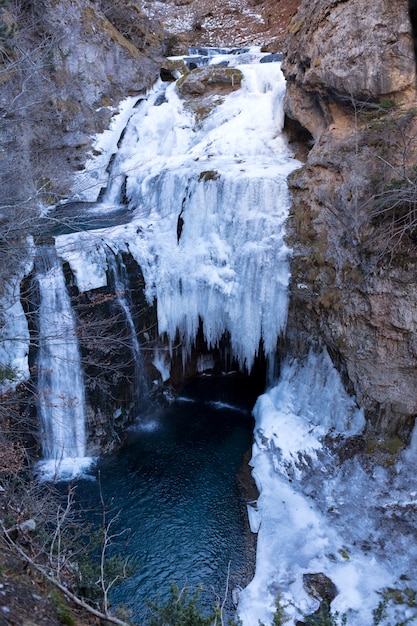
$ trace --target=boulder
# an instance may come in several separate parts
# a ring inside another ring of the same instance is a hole
[[[329,605],[334,599],[338,592],[337,587],[328,576],[321,572],[317,573],[311,573],[303,574],[303,585],[308,594],[321,601],[325,601]]]
[[[215,87],[217,91],[219,86],[231,91],[239,88],[243,77],[242,72],[238,69],[219,66],[210,66],[206,67],[197,68],[190,72],[185,74],[182,78],[177,81],[177,86],[181,94],[192,95],[201,95],[207,91]]]

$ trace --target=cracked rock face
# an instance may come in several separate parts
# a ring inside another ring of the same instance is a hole
[[[289,340],[295,353],[310,341],[325,344],[345,378],[347,384],[367,413],[368,429],[379,434],[400,435],[405,441],[409,437],[417,411],[416,286],[417,244],[415,228],[404,223],[413,219],[413,203],[397,203],[399,193],[403,197],[414,189],[417,142],[413,55],[406,5],[380,0],[370,5],[362,0],[338,1],[314,0],[303,3],[289,26],[288,47],[283,67],[287,79],[286,114],[298,129],[298,136],[308,137],[306,163],[290,177],[293,207],[289,223],[289,242],[293,248],[291,298],[288,326]]]

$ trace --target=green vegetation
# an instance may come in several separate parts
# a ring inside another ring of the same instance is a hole
[[[66,626],[76,626],[76,620],[74,615],[70,607],[62,595],[55,590],[52,590],[49,595],[55,605],[60,623]]]
[[[339,613],[331,614],[329,603],[323,600],[320,605],[319,609],[313,614],[302,614],[302,623],[308,626],[344,626],[347,621],[347,614],[340,615]],[[276,598],[276,610],[273,619],[272,626],[283,626],[293,619],[285,613],[289,607],[295,606],[289,601],[285,601],[281,592],[279,592]],[[258,626],[264,626],[260,621]]]
[[[373,612],[373,625],[378,626],[383,623],[387,626],[404,626],[411,623],[416,623],[417,619],[417,591],[407,587],[403,589],[391,588],[387,588],[382,591],[382,598],[378,606]],[[388,607],[394,605],[400,609],[402,607],[404,613],[406,609],[414,609],[411,615],[391,624],[391,622],[387,624],[386,620],[388,616]]]
[[[191,596],[186,588],[181,590],[173,583],[171,587],[170,596],[166,601],[162,602],[158,599],[153,602],[149,601],[148,605],[151,615],[149,622],[149,626],[211,626],[218,613],[217,606],[214,610],[214,613],[205,617],[202,613],[201,608],[199,604],[201,591],[200,586]]]
[[[392,437],[375,439],[370,436],[367,442],[366,451],[368,454],[372,454],[376,451],[386,453],[392,457],[397,457],[400,452],[404,449],[405,445],[404,441],[398,436],[394,436]]]
[[[6,381],[13,382],[17,380],[17,374],[16,372],[10,364],[2,365],[0,363],[0,385],[3,385]]]
[[[381,97],[379,103],[380,108],[384,111],[387,112],[397,108],[398,105],[395,99],[387,97]]]
[[[350,560],[350,557],[348,553],[345,549],[340,549],[339,551],[342,558],[346,560]]]
[[[320,607],[318,611],[312,615],[303,616],[303,620],[307,626],[344,626],[347,621],[347,615],[343,614],[341,617],[338,613],[332,614],[330,612],[329,606],[324,602]]]
[[[190,590],[186,588],[180,589],[173,583],[170,591],[170,595],[166,601],[162,602],[158,598],[153,602],[149,601],[148,605],[151,615],[145,626],[213,626],[217,624],[225,625],[226,623],[223,617],[223,607],[217,598],[211,609],[203,610],[201,603],[201,594],[203,590],[202,585],[190,593]],[[230,626],[238,626],[238,622],[230,619],[226,622]]]
[[[76,573],[76,582],[78,593],[91,602],[101,602],[103,599],[104,591],[110,590],[113,586],[118,584],[135,572],[137,568],[132,559],[127,559],[117,551],[110,555],[103,554],[103,548],[106,548],[106,538],[108,531],[105,527],[101,526],[99,528],[86,534],[84,529],[82,536],[76,538],[79,548],[79,556],[77,560]]]
[[[9,4],[9,0],[0,0],[0,55],[3,53],[2,48],[9,52],[13,47],[13,38],[15,34],[18,30],[18,26],[11,16],[7,10]]]
[[[386,97],[381,97],[378,102],[372,103],[368,103],[367,108],[363,112],[364,115],[369,117],[376,116],[380,116],[393,111],[398,108],[398,102],[394,98]]]
[[[362,103],[359,113],[362,118],[373,128],[378,129],[378,121],[382,119],[386,120],[387,115],[394,112],[398,109],[399,105],[395,99],[387,97],[381,97],[378,102],[372,102]]]
[[[56,497],[50,487],[42,487],[43,493],[39,493],[39,487],[33,486],[34,490],[26,503],[25,518],[29,512],[29,503],[41,502],[37,517],[39,530],[31,535],[30,544],[33,548],[36,544],[39,562],[48,561],[48,568],[36,563],[32,556],[26,557],[30,568],[44,574],[49,583],[45,591],[52,601],[61,624],[68,626],[94,623],[87,620],[80,621],[79,611],[75,610],[74,599],[80,599],[82,608],[88,611],[100,606],[102,622],[128,626],[135,623],[130,621],[129,611],[123,607],[113,607],[110,613],[106,597],[112,585],[129,573],[128,568],[115,550],[114,555],[105,553],[113,537],[111,533],[112,519],[94,533],[79,526],[71,510],[71,493],[65,504],[57,505]],[[202,601],[202,594],[208,591],[201,585],[196,588],[180,588],[173,582],[168,596],[147,602],[147,613],[140,626],[242,626],[238,619],[225,615],[225,598],[210,591],[209,601]],[[403,582],[396,588],[386,588],[381,593],[381,601],[373,613],[373,626],[404,626],[416,622],[417,610],[417,593]],[[329,601],[320,600],[320,607],[314,614],[296,612],[299,616],[299,623],[308,626],[346,626],[347,614],[331,613]],[[276,609],[271,626],[284,626],[292,621],[296,607],[279,592],[276,598]],[[22,543],[10,537],[13,530],[5,531],[7,525],[13,526],[18,522],[17,518],[5,517],[1,523],[3,533],[0,537],[1,541],[7,540],[7,549],[16,547],[23,555],[27,536]],[[393,621],[389,621],[392,615],[399,616]],[[55,589],[56,581],[63,582]],[[43,523],[40,518],[41,514],[45,516]],[[265,626],[260,621],[257,626]],[[289,608],[293,609],[289,616]]]
[[[284,601],[283,596],[281,592],[279,592],[276,598],[275,605],[276,603],[276,609],[273,620],[273,626],[282,626],[290,621],[291,619],[285,612],[288,607],[291,606],[289,602]]]

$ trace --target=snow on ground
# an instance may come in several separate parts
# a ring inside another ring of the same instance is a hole
[[[246,45],[258,39],[264,43],[265,39],[264,32],[268,30],[265,15],[266,11],[264,6],[255,6],[245,0],[228,0],[219,2],[211,0],[199,0],[199,2],[180,1],[173,4],[169,2],[142,0],[141,7],[148,19],[156,19],[162,22],[165,28],[171,33],[186,34],[187,38],[193,40],[197,37],[199,42],[205,45],[234,47]]]
[[[260,620],[265,624],[271,624],[277,594],[281,594],[292,624],[304,614],[311,614],[319,608],[320,602],[307,593],[303,585],[303,575],[323,573],[336,585],[338,593],[330,606],[338,624],[345,614],[348,626],[371,626],[375,623],[373,614],[382,599],[381,592],[388,587],[399,590],[396,597],[404,602],[388,602],[388,616],[381,624],[398,624],[400,619],[409,618],[417,623],[417,608],[407,587],[417,589],[416,568],[417,549],[415,543],[416,479],[413,471],[403,459],[391,467],[371,466],[371,456],[355,456],[342,462],[326,443],[325,437],[328,433],[336,441],[359,434],[365,425],[363,413],[346,393],[327,353],[315,354],[312,350],[305,360],[286,361],[278,384],[258,399],[254,411],[256,421],[252,460],[253,474],[260,493],[256,508],[251,510],[252,524],[259,526],[255,578],[240,595],[239,613],[244,626],[254,626]]]

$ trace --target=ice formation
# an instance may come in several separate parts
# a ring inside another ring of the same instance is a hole
[[[266,355],[272,354],[286,322],[290,253],[283,239],[289,203],[286,178],[298,163],[292,159],[281,133],[284,80],[278,64],[243,63],[243,57],[227,56],[227,62],[236,64],[245,76],[242,88],[229,94],[200,125],[178,97],[175,86],[158,84],[138,106],[127,100],[109,132],[96,140],[97,155],[81,175],[75,188],[79,200],[95,201],[101,188],[107,188],[102,201],[91,210],[111,217],[124,193],[128,200],[129,222],[81,233],[57,236],[57,254],[71,265],[80,292],[106,285],[108,273],[108,251],[130,253],[142,268],[149,304],[156,300],[159,332],[173,342],[178,331],[187,357],[201,319],[208,344],[214,347],[227,330],[235,358],[250,369],[262,339]],[[410,521],[417,505],[417,489],[410,459],[406,457],[394,467],[366,467],[353,455],[341,463],[327,440],[357,436],[364,426],[364,415],[345,391],[327,353],[310,353],[306,360],[284,363],[280,381],[259,398],[255,408],[256,425],[252,464],[260,495],[256,505],[249,508],[251,527],[258,532],[256,576],[240,595],[239,614],[245,626],[271,623],[277,594],[281,592],[290,619],[295,623],[302,613],[314,613],[319,603],[303,588],[303,574],[322,572],[334,582],[338,592],[330,607],[334,614],[346,615],[348,626],[372,626],[383,588],[398,588],[406,599],[407,585],[416,587],[414,527]],[[403,602],[390,606],[389,620],[416,620],[415,606]],[[166,354],[154,353],[154,363],[164,381],[170,373]],[[58,432],[56,456],[67,450]],[[106,168],[112,154],[116,156],[109,176]],[[252,51],[245,60],[257,61],[260,57]],[[127,121],[123,142],[119,139]]]
[[[336,585],[337,595],[331,603],[334,624],[342,624],[345,618],[348,626],[371,626],[375,624],[397,624],[406,619],[414,623],[417,619],[417,608],[410,589],[416,589],[415,550],[412,546],[415,529],[410,523],[417,504],[417,485],[413,470],[400,460],[395,468],[372,465],[371,457],[359,459],[353,455],[341,461],[326,441],[326,435],[343,446],[347,438],[360,434],[365,422],[363,413],[344,389],[339,375],[326,352],[316,353],[311,351],[306,359],[289,361],[284,364],[279,382],[258,399],[254,411],[256,422],[251,464],[260,495],[257,502],[249,505],[251,527],[258,532],[256,571],[253,581],[240,593],[239,614],[244,626],[254,626],[260,619],[263,624],[272,624],[276,598],[280,595],[290,624],[294,624],[305,615],[314,613],[321,603],[303,587],[303,575],[322,573]],[[380,622],[374,621],[385,589],[396,590],[395,601],[387,602],[386,617]]]
[[[47,246],[39,249],[35,264],[36,276],[39,292],[39,340],[37,364],[37,376],[38,386],[37,401],[41,427],[41,440],[43,457],[47,463],[44,468],[44,473],[56,475],[65,467],[65,473],[85,464],[86,447],[84,382],[74,317],[61,263],[53,247]]]
[[[99,231],[59,237],[57,243],[59,254],[69,262],[75,274],[80,291],[100,286],[106,283],[106,257],[103,253],[103,242],[108,242],[113,250],[129,250],[141,267],[145,279],[148,302],[157,301],[158,330],[173,343],[178,332],[183,344],[185,359],[193,343],[201,320],[208,346],[215,347],[224,333],[229,332],[233,356],[250,370],[262,340],[266,355],[274,354],[278,338],[285,326],[287,307],[287,287],[289,278],[288,249],[284,241],[284,231],[289,205],[286,178],[298,164],[291,156],[281,132],[283,122],[282,101],[285,85],[279,64],[259,64],[259,54],[253,53],[245,59],[256,63],[240,64],[244,58],[229,56],[227,62],[237,64],[245,75],[242,88],[228,95],[200,125],[178,96],[175,85],[165,86],[161,84],[132,112],[123,141],[117,153],[100,211],[113,206],[123,184],[132,216],[129,224]]]

